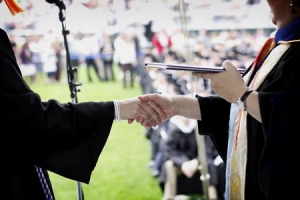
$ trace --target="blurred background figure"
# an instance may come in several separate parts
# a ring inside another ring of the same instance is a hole
[[[44,68],[45,54],[46,46],[47,46],[43,36],[38,34],[39,35],[35,35],[31,36],[29,46],[31,52],[33,52],[32,61],[32,62],[35,66],[36,70],[36,79],[38,79],[44,82]]]
[[[36,68],[33,64],[32,62],[33,52],[30,50],[29,45],[29,41],[30,43],[28,36],[27,38],[26,36],[25,41],[21,47],[19,54],[17,55],[20,59],[20,68],[22,72],[25,76],[29,76],[30,78],[30,82],[33,84],[37,83],[36,82]]]
[[[114,43],[112,38],[113,37],[107,34],[104,34],[102,44],[99,51],[100,55],[100,59],[102,60],[103,66],[103,76],[104,74],[103,80],[106,81],[115,81],[115,77],[113,64],[114,64],[113,60],[115,51]]]
[[[90,33],[86,33],[80,41],[79,48],[80,46],[80,53],[83,60],[83,63],[86,68],[87,76],[89,82],[93,82],[91,73],[91,69],[92,67],[94,71],[97,79],[99,80],[97,81],[102,81],[103,79],[101,75],[100,74],[99,66],[97,61],[99,58],[99,42],[95,34]]]
[[[57,80],[57,75],[56,75],[58,72],[57,66],[58,60],[56,48],[56,46],[55,42],[53,42],[49,44],[45,50],[45,54],[44,65],[43,69],[46,74],[47,78],[47,83],[55,83]]]
[[[131,34],[126,31],[123,31],[118,37],[118,39],[115,43],[115,50],[114,61],[119,64],[122,74],[123,84],[123,88],[129,88],[127,87],[133,88],[134,86],[134,69],[136,66],[137,62],[135,44],[131,36]]]
[[[164,62],[165,58],[165,57],[169,52],[172,45],[172,41],[170,36],[167,31],[163,28],[162,27],[159,31],[155,32],[152,38],[152,42],[153,46],[156,51],[156,55],[159,62]]]

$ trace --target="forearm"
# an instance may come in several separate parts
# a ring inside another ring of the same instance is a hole
[[[201,120],[201,117],[200,106],[197,98],[189,96],[185,96],[181,95],[179,96],[173,96],[172,99],[174,103],[177,115],[183,116],[192,119]]]
[[[248,113],[253,117],[260,122],[261,122],[261,119],[260,110],[258,96],[258,92],[252,92],[247,99],[245,103],[246,103],[246,108]]]

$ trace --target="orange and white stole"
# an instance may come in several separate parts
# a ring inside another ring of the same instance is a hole
[[[226,178],[226,185],[225,196],[226,200],[244,200],[245,192],[245,180],[247,157],[247,129],[246,125],[247,115],[247,111],[240,110],[236,104],[232,104],[231,106],[229,128],[229,135],[227,155]],[[259,53],[252,66],[250,70],[243,78],[246,84],[248,83],[250,89],[257,90],[266,77],[267,76],[290,46],[290,43],[295,42],[299,42],[300,40],[291,41],[285,42],[281,41],[274,49],[275,44],[274,39],[270,37],[266,42]],[[263,63],[261,67],[257,72],[249,84],[251,75],[260,62],[269,52],[273,47],[274,48],[270,53]]]
[[[19,13],[24,12],[24,8],[23,10],[14,0],[4,0],[4,1],[6,4],[10,12],[13,16]]]

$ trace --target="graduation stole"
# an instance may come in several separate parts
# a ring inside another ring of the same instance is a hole
[[[13,0],[4,0],[4,1],[6,4],[10,12],[13,16],[19,13],[24,12],[24,10]]]
[[[231,115],[235,121],[230,132],[228,144],[228,148],[227,157],[228,162],[226,172],[226,191],[225,193],[226,199],[235,200],[243,200],[245,195],[245,180],[247,157],[247,115],[247,111],[243,111],[237,108],[236,104],[232,104]],[[245,83],[249,83],[251,76],[255,69],[266,55],[270,52],[266,59],[262,64],[260,68],[256,73],[248,87],[254,90],[257,90],[267,76],[290,46],[291,42],[300,42],[300,40],[286,41],[288,42],[282,41],[278,42],[278,44],[275,48],[275,42],[273,38],[269,38],[264,45],[260,51],[253,64],[250,70],[243,78]]]

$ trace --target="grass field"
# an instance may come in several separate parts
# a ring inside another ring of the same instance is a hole
[[[127,124],[127,120],[122,122],[113,124],[109,138],[99,159],[96,167],[92,175],[90,185],[82,184],[84,193],[84,200],[160,200],[162,195],[156,180],[151,176],[149,168],[146,167],[150,157],[150,147],[147,140],[144,135],[144,128],[137,123],[130,125]],[[123,99],[133,97],[141,94],[140,84],[136,83],[134,89],[123,89],[121,81],[111,82],[100,82],[95,80],[93,83],[88,83],[85,78],[87,74],[84,69],[79,69],[79,81],[83,82],[81,92],[78,93],[78,102],[91,101],[104,101],[116,99]],[[67,83],[44,84],[39,82],[34,85],[30,85],[33,90],[40,94],[43,100],[47,100],[51,98],[56,99],[62,102],[67,102],[71,101],[69,88]],[[77,200],[76,182],[54,174],[50,173],[51,178],[55,194],[58,200]],[[66,79],[66,74],[61,76]]]

